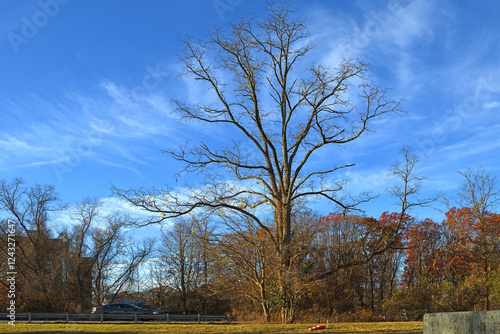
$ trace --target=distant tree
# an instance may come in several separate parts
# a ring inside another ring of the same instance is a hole
[[[322,309],[326,309],[327,314],[342,313],[352,311],[357,307],[365,307],[365,298],[361,286],[366,283],[366,274],[361,264],[364,257],[364,236],[366,236],[366,226],[363,222],[364,217],[357,215],[345,215],[341,213],[332,213],[319,219],[320,228],[314,242],[314,260],[318,268],[314,269],[315,273],[333,272],[337,274],[323,277],[318,287],[319,291],[313,295],[312,300],[327,298],[320,303]]]
[[[269,321],[271,316],[272,298],[272,294],[271,290],[275,281],[275,273],[273,269],[274,261],[273,254],[275,254],[267,233],[247,220],[245,223],[239,222],[231,232],[217,236],[217,242],[214,248],[214,266],[219,273],[218,278],[219,289],[234,300],[239,299],[243,299],[260,307],[265,320]]]
[[[195,239],[194,247],[197,252],[199,260],[199,268],[200,274],[199,285],[196,296],[199,298],[200,312],[205,315],[208,309],[208,304],[211,299],[214,299],[214,291],[212,291],[210,281],[213,276],[213,267],[214,259],[213,255],[212,244],[215,227],[211,224],[210,219],[198,218],[194,218],[192,228],[194,233],[192,233]]]
[[[60,303],[64,297],[59,293],[63,284],[63,264],[66,245],[58,239],[54,239],[52,233],[50,225],[50,214],[65,207],[52,185],[28,185],[22,178],[16,178],[10,181],[0,180],[0,209],[8,219],[14,220],[16,233],[16,250],[15,255],[17,278],[17,298],[24,303],[19,307],[27,311],[36,310],[45,311],[62,310],[64,303]],[[1,241],[6,244],[6,226],[2,226]],[[8,258],[7,248],[5,245],[0,251],[4,259]],[[1,284],[6,286],[9,282],[2,280]]]
[[[168,277],[167,268],[161,258],[161,254],[159,252],[155,252],[152,260],[148,262],[149,279],[151,282],[150,296],[151,298],[151,304],[153,308],[159,307],[157,308],[163,309],[168,307],[167,303],[166,295],[168,291]]]
[[[365,266],[368,280],[370,309],[373,311],[380,309],[385,299],[393,294],[396,289],[396,284],[398,283],[399,271],[402,264],[403,250],[405,247],[403,236],[405,232],[413,223],[414,219],[408,215],[403,216],[401,225],[399,227],[400,221],[399,213],[392,213],[384,212],[378,220],[365,220],[368,225],[368,230],[373,231],[366,247],[368,255],[371,249],[378,247],[373,245],[371,239],[377,243],[381,240],[394,239],[395,243],[388,250],[373,257]],[[396,232],[396,228],[401,231]]]
[[[343,302],[336,305],[328,305],[338,311],[354,310],[357,306],[373,310],[380,307],[385,297],[392,294],[397,283],[398,271],[402,260],[401,249],[403,247],[402,234],[407,226],[411,224],[412,218],[405,214],[400,224],[399,213],[390,214],[386,212],[378,219],[355,215],[331,214],[320,219],[321,228],[318,234],[317,248],[319,252],[317,261],[323,268],[314,270],[318,273],[335,272],[339,275],[346,275],[348,279],[344,277],[322,277],[326,282],[330,282],[332,287],[338,285],[340,289],[336,292],[338,300],[349,299],[350,304]],[[389,241],[393,245],[382,253],[377,251],[385,247]],[[353,298],[357,298],[358,302],[352,302]]]
[[[17,299],[20,309],[27,311],[53,311],[62,312],[89,311],[92,301],[92,296],[97,304],[103,303],[109,295],[117,294],[130,280],[140,264],[148,257],[153,247],[153,240],[148,240],[132,242],[124,232],[125,227],[131,224],[132,220],[122,213],[117,212],[105,215],[99,212],[101,203],[97,199],[87,198],[69,212],[73,224],[65,225],[55,225],[52,214],[65,208],[53,186],[36,184],[31,186],[19,177],[10,181],[0,180],[0,212],[15,223],[17,290]],[[6,226],[0,223],[0,242],[6,242]],[[0,252],[7,258],[7,247],[1,247]],[[7,281],[2,281],[3,288],[7,286]]]
[[[4,180],[0,180],[0,210],[4,211],[10,218],[14,219],[18,225],[18,232],[30,238],[34,235],[47,235],[50,227],[48,225],[49,219],[49,215],[53,212],[59,211],[65,207],[60,198],[53,185],[43,185],[37,184],[30,186],[21,178],[16,178],[10,181]],[[35,244],[35,240],[29,240]]]
[[[442,290],[443,284],[446,280],[438,277],[437,270],[442,267],[442,261],[437,262],[439,257],[446,253],[444,251],[446,243],[446,234],[443,226],[429,219],[424,219],[413,224],[406,230],[405,235],[406,258],[401,281],[401,289],[395,292],[388,301],[384,303],[384,307],[386,314],[391,315],[398,314],[403,309],[410,313],[410,318],[421,319],[425,313],[440,311],[445,311],[446,306],[440,304],[441,300],[439,295]]]
[[[491,271],[499,265],[500,249],[500,240],[498,237],[500,234],[500,216],[494,212],[500,200],[500,190],[498,187],[497,179],[489,174],[485,169],[469,167],[466,170],[457,172],[464,178],[458,194],[453,203],[458,204],[461,209],[450,208],[447,217],[447,223],[456,233],[457,237],[460,237],[463,242],[459,244],[465,247],[471,247],[478,264],[483,280],[483,310],[490,310],[490,297],[491,283],[490,279]]]
[[[195,288],[198,287],[202,278],[202,263],[196,245],[197,241],[194,220],[192,219],[178,219],[168,231],[162,232],[162,237],[160,247],[160,253],[170,279],[170,284],[177,293],[180,304],[180,309],[183,313],[187,313],[191,311],[191,302]]]
[[[140,241],[133,240],[124,236],[123,229],[128,221],[128,219],[125,215],[118,213],[114,213],[104,217],[104,225],[97,227],[92,231],[91,239],[92,251],[91,255],[93,263],[92,276],[92,287],[94,300],[96,304],[103,304],[105,301],[112,302],[119,292],[130,284],[139,267],[144,261],[148,259],[153,250],[154,244],[154,239],[147,239]]]
[[[96,198],[86,198],[69,213],[73,224],[64,228],[61,236],[71,246],[68,266],[72,274],[69,278],[71,284],[77,287],[76,291],[83,293],[88,290],[90,285],[94,303],[100,305],[106,302],[111,295],[111,300],[131,282],[140,265],[149,257],[153,250],[154,241],[150,239],[140,240],[133,240],[124,232],[125,228],[131,224],[132,220],[125,214],[118,212],[103,214],[101,210],[102,203]],[[83,294],[72,298],[84,298]]]
[[[481,309],[486,310],[490,310],[490,299],[492,283],[494,272],[500,264],[500,241],[498,237],[500,234],[500,215],[486,211],[481,215],[481,219],[478,219],[474,212],[475,210],[467,207],[459,209],[453,208],[446,213],[447,218],[444,224],[447,228],[447,232],[448,240],[447,244],[448,254],[445,268],[454,269],[449,273],[453,275],[450,280],[457,286],[467,277],[475,276],[477,278],[475,284],[483,291],[477,295],[483,300]]]
[[[421,289],[429,273],[435,265],[434,259],[438,251],[444,247],[445,231],[443,227],[429,219],[426,219],[413,225],[405,234],[405,239],[407,243],[407,256],[405,262],[405,268],[403,274],[403,286],[407,288],[414,288]]]
[[[429,220],[425,220],[411,227],[406,234],[407,243],[407,258],[403,278],[404,288],[398,299],[403,295],[405,300],[420,310],[420,314],[436,311],[450,311],[487,310],[491,308],[491,297],[497,302],[493,287],[496,281],[500,255],[500,216],[493,211],[499,199],[495,178],[490,176],[484,169],[469,168],[459,173],[465,178],[456,197],[446,199],[449,207],[442,225]]]

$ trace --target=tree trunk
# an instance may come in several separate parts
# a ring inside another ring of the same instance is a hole
[[[374,278],[373,267],[373,263],[372,261],[369,265],[370,286],[370,310],[373,311],[374,311],[374,301],[375,297],[374,293],[375,287]]]
[[[282,322],[286,324],[290,324],[294,322],[295,318],[295,308],[293,305],[289,305],[289,306],[282,308],[281,312]]]
[[[488,262],[486,259],[484,266],[485,277],[484,290],[485,297],[484,298],[484,311],[488,311],[490,308],[490,300],[489,296],[490,292],[489,284],[488,279],[489,281],[489,269]]]
[[[260,296],[261,304],[263,312],[264,317],[266,322],[269,323],[270,321],[270,313],[269,306],[265,285],[264,281],[261,281],[259,285],[260,291]]]
[[[271,319],[270,320],[270,315],[269,306],[267,302],[262,302],[261,304],[263,311],[264,316],[266,323],[269,323]]]
[[[291,251],[290,247],[291,241],[291,206],[283,204],[280,200],[274,213],[275,219],[275,224],[278,236],[278,241],[277,250],[280,261],[279,266],[279,271],[278,276],[280,289],[281,317],[283,323],[291,323],[294,321],[295,311],[293,297],[293,286],[289,276],[290,275],[291,261]]]

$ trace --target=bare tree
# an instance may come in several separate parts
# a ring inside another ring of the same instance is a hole
[[[36,240],[32,239],[36,235],[48,235],[49,225],[48,227],[49,216],[52,212],[59,211],[65,207],[55,189],[53,185],[44,185],[36,184],[33,186],[28,186],[22,178],[16,178],[9,182],[5,180],[0,180],[0,209],[6,213],[20,225],[19,232],[28,238],[36,245]]]
[[[123,228],[129,221],[126,215],[115,213],[105,216],[105,226],[95,228],[92,232],[91,240],[93,252],[92,256],[93,262],[92,285],[94,300],[98,305],[106,300],[112,301],[122,289],[128,285],[134,277],[139,265],[145,261],[153,251],[154,239],[146,239],[141,242],[126,237],[123,233]]]
[[[271,307],[273,303],[272,290],[273,282],[276,282],[276,273],[274,268],[276,264],[275,251],[268,234],[251,220],[240,217],[236,220],[228,217],[226,223],[228,228],[225,232],[216,236],[214,247],[215,266],[223,277],[221,282],[223,293],[234,299],[243,298],[261,307],[264,318],[269,323],[271,316]]]
[[[96,258],[94,250],[92,247],[91,236],[96,222],[99,218],[99,211],[100,203],[97,198],[86,198],[69,213],[69,218],[75,223],[71,227],[67,226],[63,227],[60,237],[66,240],[70,246],[67,258],[69,261],[68,266],[71,271],[71,275],[69,275],[69,279],[74,288],[73,300],[79,303],[82,309],[88,309],[92,306],[88,302],[88,296],[92,294],[92,272]]]
[[[161,254],[162,258],[166,265],[168,273],[171,279],[171,283],[179,295],[182,312],[186,313],[189,312],[189,303],[191,299],[193,291],[198,285],[202,277],[201,267],[202,263],[196,246],[195,227],[193,220],[177,220],[169,231],[162,233]]]
[[[125,214],[118,212],[104,214],[100,213],[101,205],[100,199],[95,198],[86,198],[70,212],[70,217],[75,224],[70,228],[66,228],[63,234],[71,246],[72,261],[71,268],[74,274],[72,283],[78,286],[80,291],[87,291],[91,286],[94,303],[103,304],[111,294],[111,300],[125,287],[130,283],[140,264],[148,258],[153,248],[154,241],[149,239],[132,241],[130,237],[125,234],[124,229],[131,224],[132,220]]]
[[[398,234],[408,218],[408,213],[413,209],[417,207],[427,207],[438,199],[439,195],[423,198],[418,197],[422,182],[427,178],[414,174],[418,164],[421,160],[413,151],[411,147],[405,145],[400,152],[400,160],[392,165],[390,176],[394,176],[397,182],[396,185],[388,188],[388,192],[396,198],[395,205],[399,206],[399,213],[396,220],[396,224],[392,225],[393,233],[392,237],[388,239],[384,237],[384,242],[380,242],[381,248],[376,248],[372,255],[377,255],[392,247],[398,239]]]
[[[457,172],[464,178],[460,188],[458,202],[462,206],[472,208],[478,220],[484,219],[488,213],[495,209],[500,200],[500,192],[497,179],[489,174],[484,168],[478,168],[470,167],[462,171]]]
[[[167,307],[166,298],[167,287],[169,275],[165,263],[162,259],[159,253],[159,257],[153,258],[148,264],[149,268],[149,277],[152,286],[150,290],[152,299],[151,304],[155,309],[157,306],[161,313],[165,312]]]
[[[19,276],[18,287],[19,300],[23,300],[23,307],[27,310],[46,310],[50,311],[62,307],[54,297],[61,290],[62,278],[63,255],[65,251],[65,245],[58,239],[52,238],[49,221],[51,213],[65,208],[52,185],[42,185],[36,184],[30,187],[22,178],[16,178],[10,181],[0,180],[0,210],[16,223],[16,250],[15,254],[16,270]],[[7,259],[7,247],[2,247],[1,251]],[[2,243],[7,231],[2,226]],[[7,284],[6,280],[3,284]]]
[[[497,267],[499,263],[498,258],[500,250],[500,245],[498,237],[500,234],[500,227],[498,224],[498,215],[494,214],[493,212],[500,200],[500,191],[497,185],[497,179],[489,174],[484,168],[478,168],[470,167],[462,171],[457,172],[463,177],[463,182],[460,188],[457,201],[461,207],[469,208],[473,219],[470,222],[470,237],[477,250],[478,262],[480,263],[484,280],[484,289],[483,293],[484,299],[484,310],[490,310],[490,292],[491,288],[490,277],[492,269]]]
[[[393,249],[401,248],[399,242],[402,236],[401,233],[403,228],[410,223],[411,218],[408,214],[410,210],[416,207],[424,207],[429,205],[437,200],[438,196],[421,199],[418,196],[422,182],[425,178],[414,174],[417,165],[420,160],[409,147],[402,147],[400,154],[400,160],[393,164],[389,176],[395,176],[396,180],[395,185],[388,188],[388,192],[396,198],[395,204],[399,207],[399,211],[386,217],[384,222],[365,217],[358,222],[359,217],[353,216],[354,222],[347,220],[344,228],[357,230],[354,242],[350,242],[350,248],[346,250],[341,242],[333,248],[341,248],[334,251],[339,253],[334,256],[342,260],[330,266],[328,270],[318,273],[318,278],[324,278],[335,273],[339,270],[348,268],[352,266],[366,264],[373,260],[377,256],[392,248]],[[342,256],[348,251],[349,256]]]
[[[117,194],[131,203],[155,214],[163,214],[162,219],[153,219],[147,223],[158,223],[165,219],[179,217],[200,208],[229,215],[235,213],[252,220],[267,233],[279,256],[282,280],[283,322],[293,322],[293,315],[285,309],[289,303],[284,275],[290,265],[291,215],[295,204],[307,198],[322,197],[346,210],[353,209],[361,202],[368,200],[367,196],[345,200],[339,195],[345,183],[335,177],[341,169],[353,167],[354,163],[338,164],[333,160],[330,166],[318,168],[311,163],[313,155],[325,154],[330,147],[341,147],[356,140],[371,129],[371,122],[383,115],[400,111],[400,103],[387,97],[388,90],[377,86],[370,81],[368,64],[358,59],[345,59],[334,69],[321,64],[313,65],[308,57],[313,48],[305,25],[285,3],[270,6],[268,18],[258,23],[252,18],[229,25],[229,31],[217,29],[202,42],[186,38],[182,60],[185,65],[184,75],[199,81],[213,94],[215,103],[191,105],[174,99],[180,119],[217,125],[220,131],[235,130],[238,135],[224,148],[214,148],[202,142],[196,147],[184,147],[169,152],[173,158],[186,164],[185,171],[202,173],[206,176],[204,184],[188,186],[189,192],[181,195],[174,189],[154,190],[134,189],[115,189]],[[232,182],[221,182],[219,171],[226,177],[232,176]],[[272,224],[266,223],[267,216],[263,212],[272,213]]]
[[[207,310],[207,301],[212,298],[212,293],[210,290],[210,280],[213,274],[213,255],[211,242],[213,238],[215,227],[210,223],[209,219],[205,219],[201,217],[193,219],[193,233],[192,234],[195,238],[194,246],[198,254],[200,275],[198,293],[199,297],[201,300],[201,313],[205,314]]]

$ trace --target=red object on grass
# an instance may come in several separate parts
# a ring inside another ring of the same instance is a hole
[[[316,330],[324,329],[327,327],[323,324],[319,324],[317,325],[312,327],[305,330],[305,331],[309,331]]]

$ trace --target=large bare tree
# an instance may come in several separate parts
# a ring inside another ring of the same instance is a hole
[[[253,221],[267,233],[280,259],[280,280],[283,284],[283,321],[293,321],[293,314],[287,314],[286,276],[291,264],[291,217],[295,205],[301,201],[317,197],[326,199],[346,210],[353,209],[361,202],[370,199],[365,196],[348,199],[340,195],[345,183],[338,176],[340,171],[355,164],[336,161],[333,156],[329,165],[321,168],[313,161],[321,154],[332,154],[332,148],[340,148],[356,140],[372,129],[373,121],[386,114],[400,112],[400,102],[388,97],[388,89],[378,87],[370,80],[370,67],[360,59],[345,59],[334,68],[315,62],[310,35],[304,23],[287,4],[270,5],[267,17],[260,22],[251,17],[229,25],[227,29],[216,29],[200,42],[188,37],[184,41],[184,51],[181,59],[185,66],[185,76],[198,82],[212,94],[213,100],[196,104],[173,100],[181,120],[202,122],[214,126],[221,132],[231,133],[226,146],[219,149],[203,141],[197,146],[185,146],[169,152],[173,158],[184,163],[186,172],[197,172],[205,175],[202,184],[189,184],[184,193],[168,187],[162,190],[150,189],[115,189],[117,194],[131,203],[161,217],[144,223],[154,223],[188,214],[198,209],[205,209],[221,215],[239,214]]]

